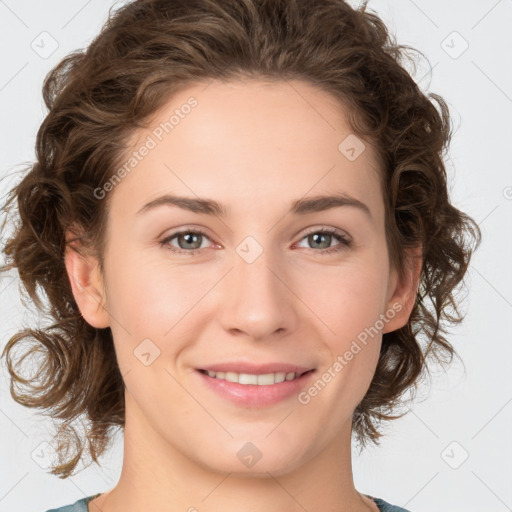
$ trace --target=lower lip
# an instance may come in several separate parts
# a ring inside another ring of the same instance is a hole
[[[197,370],[196,372],[207,386],[221,396],[233,402],[238,405],[253,407],[264,407],[273,405],[293,396],[298,394],[305,386],[315,372],[314,370],[307,373],[293,380],[264,386],[254,385],[245,385],[211,377]]]

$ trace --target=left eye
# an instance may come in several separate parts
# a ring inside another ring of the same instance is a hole
[[[320,247],[321,250],[315,252],[319,252],[322,254],[334,252],[343,250],[351,245],[351,241],[344,236],[336,230],[332,229],[325,229],[313,231],[306,235],[302,240],[307,239],[308,244],[319,245],[324,245],[324,247]],[[333,238],[341,242],[333,247],[330,244]],[[327,245],[325,246],[321,239],[328,239]]]
[[[321,249],[314,252],[322,254],[340,251],[351,246],[351,241],[336,230],[332,229],[320,229],[306,234],[301,240],[307,240],[308,243],[313,245],[312,249]],[[167,246],[172,252],[193,255],[201,250],[203,238],[210,240],[208,236],[203,232],[198,230],[187,230],[174,233],[160,242],[160,246]],[[338,240],[340,243],[332,247],[331,242],[333,238]],[[178,248],[170,242],[175,239],[178,241]],[[327,237],[328,243],[324,244]]]

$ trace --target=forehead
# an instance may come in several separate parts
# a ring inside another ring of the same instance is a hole
[[[180,195],[217,198],[228,205],[227,214],[231,211],[229,206],[258,210],[265,204],[286,203],[305,196],[329,193],[347,193],[369,204],[376,218],[383,214],[377,153],[370,144],[354,134],[347,120],[347,112],[339,100],[313,85],[302,81],[268,81],[248,79],[227,82],[215,81],[190,86],[173,95],[162,108],[153,115],[146,128],[137,129],[130,142],[130,149],[123,157],[121,165],[128,171],[113,195],[129,203],[126,213],[165,192]]]

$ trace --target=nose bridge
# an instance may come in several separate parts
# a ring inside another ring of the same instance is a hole
[[[278,330],[283,329],[287,330],[292,328],[295,317],[291,300],[293,296],[285,285],[287,276],[282,275],[282,265],[275,251],[264,247],[251,237],[247,237],[237,246],[233,261],[233,268],[228,277],[225,284],[225,298],[222,314],[222,322],[225,329],[242,331],[252,338],[263,338]]]

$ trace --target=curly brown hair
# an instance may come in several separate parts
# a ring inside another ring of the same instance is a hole
[[[111,427],[125,427],[124,381],[118,367],[110,328],[94,328],[84,320],[74,299],[64,263],[67,230],[77,225],[83,249],[96,253],[101,266],[109,198],[99,201],[93,192],[113,175],[131,136],[178,90],[202,81],[255,77],[275,80],[302,79],[337,97],[349,111],[349,120],[354,133],[373,144],[382,163],[381,182],[386,209],[385,228],[391,263],[402,274],[407,249],[421,244],[423,257],[418,297],[406,326],[383,335],[380,357],[371,385],[353,414],[353,431],[363,446],[369,439],[378,445],[380,421],[404,416],[393,414],[408,389],[414,391],[428,368],[427,355],[444,364],[452,361],[455,350],[446,338],[446,324],[463,320],[454,295],[467,270],[471,254],[480,243],[481,231],[473,219],[450,204],[444,159],[452,134],[448,106],[438,94],[424,94],[404,67],[410,46],[398,45],[380,18],[363,5],[356,9],[341,0],[136,0],[112,12],[100,33],[86,49],[68,54],[46,77],[42,90],[48,113],[37,134],[35,162],[9,194],[3,213],[17,213],[14,232],[3,249],[7,262],[2,271],[17,267],[24,291],[39,309],[48,313],[53,323],[45,328],[26,328],[10,338],[3,352],[11,378],[10,393],[17,403],[50,412],[61,423],[56,435],[59,461],[50,471],[61,478],[70,476],[83,454],[85,442],[95,463],[108,445]],[[26,379],[18,372],[25,357],[35,353],[43,354],[35,374]],[[22,341],[31,342],[23,357],[15,358],[13,350]],[[83,417],[89,421],[82,436],[72,424]]]

